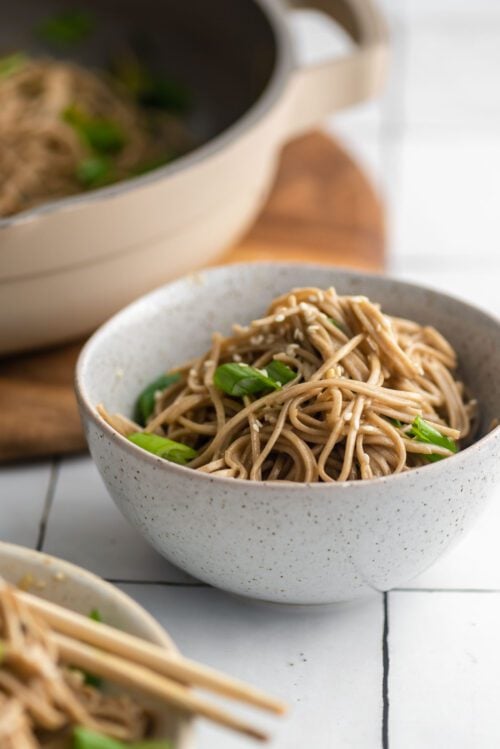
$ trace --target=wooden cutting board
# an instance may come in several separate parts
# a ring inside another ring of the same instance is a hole
[[[296,140],[284,148],[276,180],[268,201],[255,224],[240,243],[228,251],[217,263],[271,260],[287,260],[347,266],[377,271],[384,268],[384,223],[382,206],[367,178],[343,148],[323,134],[314,133]],[[10,358],[0,362],[0,462],[69,453],[85,450],[85,446],[73,392],[73,372],[82,341],[59,348]]]

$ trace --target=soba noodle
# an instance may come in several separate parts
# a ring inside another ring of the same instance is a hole
[[[110,695],[86,684],[82,672],[62,667],[48,626],[33,615],[25,605],[16,597],[12,588],[0,579],[0,636],[1,640],[0,697],[0,748],[5,749],[68,749],[73,746],[72,737],[74,726],[81,726],[122,741],[136,741],[146,737],[151,721],[144,709],[126,695]]]
[[[432,327],[384,314],[379,307],[364,296],[339,296],[334,289],[299,288],[274,300],[265,316],[245,326],[235,325],[231,337],[214,334],[211,350],[174,370],[179,379],[155,393],[154,409],[144,426],[99,407],[100,413],[115,429],[142,445],[147,434],[157,435],[193,448],[184,464],[211,475],[258,481],[329,482],[371,478],[393,474],[452,455],[457,449],[455,442],[469,437],[477,403],[467,397],[464,385],[453,374],[457,366],[456,352],[440,333]],[[267,377],[277,361],[291,372],[289,380],[274,389],[234,396],[217,387],[219,366],[230,363],[254,367]]]
[[[31,60],[22,58],[9,74],[0,76],[0,216],[9,216],[47,201],[78,193],[86,189],[121,180],[146,170],[189,148],[188,134],[178,120],[164,112],[155,116],[154,121],[123,91],[112,85],[112,81],[75,64],[47,59]],[[80,119],[109,128],[120,137],[113,142],[101,143],[102,148],[96,150],[67,114],[77,112]]]

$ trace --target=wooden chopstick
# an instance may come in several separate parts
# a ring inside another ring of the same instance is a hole
[[[204,665],[183,657],[176,653],[170,653],[163,648],[99,622],[94,621],[77,613],[53,603],[21,591],[16,591],[16,595],[34,612],[41,616],[52,628],[75,639],[88,643],[108,652],[123,657],[158,673],[185,683],[205,688],[222,695],[280,715],[287,711],[287,704],[253,687]]]
[[[186,687],[137,664],[103,651],[59,633],[52,633],[51,638],[57,647],[60,655],[65,662],[125,686],[140,690],[163,700],[183,710],[201,715],[220,725],[234,730],[261,741],[266,741],[269,737],[260,730],[201,697]]]

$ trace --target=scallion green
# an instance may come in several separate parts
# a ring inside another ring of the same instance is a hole
[[[135,418],[138,423],[144,426],[153,412],[155,404],[155,396],[156,392],[164,390],[171,385],[178,381],[181,378],[179,373],[168,374],[162,375],[149,384],[140,394],[136,402],[135,409]]]
[[[423,443],[432,444],[445,448],[454,453],[456,453],[458,449],[456,442],[450,438],[442,434],[421,417],[417,415],[412,423],[411,429],[407,433],[412,436],[415,440]],[[447,456],[438,454],[431,454],[424,456],[431,462],[439,461]]]
[[[171,742],[164,740],[150,740],[128,743],[126,744],[120,741],[108,737],[103,734],[81,726],[77,726],[73,732],[73,745],[72,749],[172,749]]]
[[[275,380],[268,376],[265,370],[261,370],[243,363],[227,363],[217,367],[214,374],[214,383],[216,387],[231,396],[238,397],[280,389],[281,385]]]
[[[184,466],[197,456],[197,451],[186,445],[161,436],[149,433],[138,432],[128,435],[128,439],[135,444],[145,450],[151,453],[167,460]]]
[[[84,142],[97,154],[103,155],[108,154],[116,154],[122,149],[126,141],[124,133],[118,124],[108,119],[93,117],[90,116],[79,107],[73,104],[66,108],[62,114],[62,119],[73,127]]]
[[[272,360],[265,368],[268,376],[279,384],[284,385],[293,380],[297,375],[297,373],[284,363],[278,360]]]
[[[16,53],[0,58],[0,79],[6,78],[22,69],[25,65],[28,59],[27,55],[22,52],[14,52]]]
[[[88,11],[75,9],[69,9],[60,12],[42,21],[36,29],[36,33],[39,39],[48,44],[63,47],[71,46],[80,42],[87,38],[92,32],[95,26],[95,22],[94,18]]]

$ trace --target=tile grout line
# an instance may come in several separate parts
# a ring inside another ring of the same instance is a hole
[[[51,465],[49,480],[45,497],[43,510],[39,525],[38,535],[35,549],[42,552],[44,544],[49,517],[52,506],[57,480],[59,473],[60,462],[58,458],[54,458]]]
[[[383,710],[382,717],[382,749],[389,749],[389,667],[390,663],[389,656],[389,632],[388,599],[389,593],[384,592],[383,597],[383,626],[382,649],[383,672],[382,687]]]

